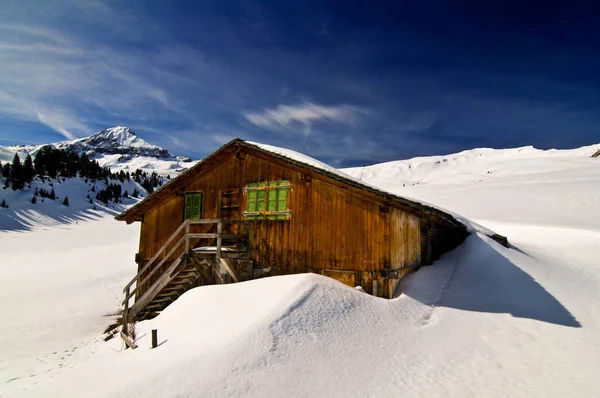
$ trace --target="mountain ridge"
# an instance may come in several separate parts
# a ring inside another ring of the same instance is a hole
[[[129,127],[121,126],[115,126],[86,137],[52,143],[35,145],[22,145],[0,146],[0,162],[10,162],[17,153],[22,161],[28,154],[34,157],[39,150],[48,146],[80,154],[85,153],[90,158],[98,161],[101,166],[108,167],[113,171],[131,171],[138,169],[150,172],[155,171],[163,176],[181,172],[193,165],[191,158],[181,156],[174,156],[166,149],[157,145],[149,143],[138,136]]]
[[[85,151],[89,156],[96,153],[105,154],[120,154],[144,156],[167,159],[174,158],[166,149],[148,142],[138,137],[129,127],[117,126],[102,131],[91,136],[82,138],[55,143],[54,145],[58,148],[80,153]]]
[[[12,149],[16,151],[29,153],[33,155],[40,149],[46,146],[52,146],[58,149],[62,149],[80,154],[85,153],[92,156],[97,153],[104,154],[124,154],[146,156],[166,159],[175,158],[166,149],[154,144],[151,144],[140,138],[128,127],[120,126],[116,126],[101,131],[92,135],[85,137],[51,143],[35,145],[13,145],[3,147]]]

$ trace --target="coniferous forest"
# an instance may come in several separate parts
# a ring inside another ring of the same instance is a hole
[[[22,190],[37,177],[42,181],[56,179],[63,179],[77,177],[83,178],[92,182],[103,180],[107,187],[96,191],[95,186],[92,192],[96,192],[96,199],[106,204],[111,201],[118,203],[121,197],[137,197],[141,194],[136,188],[130,195],[127,191],[123,192],[120,183],[133,180],[142,186],[149,194],[165,182],[163,177],[154,172],[150,174],[137,168],[133,173],[121,171],[113,173],[108,167],[103,167],[95,160],[91,159],[85,154],[79,154],[50,146],[46,146],[37,151],[33,159],[28,153],[23,161],[16,153],[11,163],[0,163],[0,179],[3,183],[3,189]],[[35,196],[40,196],[55,200],[56,198],[53,192],[40,191],[36,190]],[[63,204],[68,205],[68,200],[63,200]],[[31,202],[35,204],[37,200],[32,198]]]

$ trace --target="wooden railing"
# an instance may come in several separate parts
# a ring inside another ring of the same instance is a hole
[[[238,239],[245,234],[223,234],[223,226],[229,224],[238,224],[247,225],[248,221],[221,219],[202,219],[198,220],[185,220],[154,255],[123,289],[123,292],[125,296],[122,302],[123,308],[123,332],[127,335],[127,323],[133,320],[134,314],[129,313],[130,307],[129,302],[142,288],[140,300],[155,285],[162,281],[159,274],[158,279],[151,283],[151,278],[171,259],[180,260],[184,253],[188,253],[194,244],[200,239],[216,239],[215,259],[218,264],[221,257],[223,244],[223,240],[232,239]],[[190,226],[195,225],[207,225],[209,224],[216,225],[216,233],[198,233],[190,232]],[[135,282],[135,288],[131,289]],[[168,252],[167,250],[172,245]]]

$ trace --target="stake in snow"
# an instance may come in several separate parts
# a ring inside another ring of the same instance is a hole
[[[129,221],[151,222],[152,212],[143,213],[144,206],[160,207],[159,198],[172,190],[182,207],[172,211],[180,221],[203,219],[209,206],[221,212],[209,216],[239,222],[208,230],[208,224],[190,224],[188,247],[212,245],[190,253],[202,278],[242,280],[250,271],[262,276],[287,273],[277,249],[294,237],[269,232],[296,222],[306,228],[316,219],[328,226],[313,233],[307,264],[344,275],[344,264],[373,262],[381,248],[364,233],[365,247],[347,239],[329,249],[336,257],[324,256],[320,242],[348,227],[336,224],[349,205],[360,209],[370,231],[390,216],[388,241],[392,241],[393,202],[389,207],[368,205],[371,201],[394,202],[397,198],[464,226],[464,241],[428,266],[403,276],[392,300],[376,298],[321,274],[282,275],[230,284],[205,285],[187,291],[155,317],[135,324],[135,350],[125,349],[121,338],[103,342],[103,329],[116,318],[124,287],[137,271],[133,256],[149,230],[133,228],[100,214],[97,220],[41,228],[34,225],[25,234],[8,231],[0,234],[1,272],[0,299],[4,323],[0,324],[0,391],[6,396],[140,396],[165,397],[188,396],[216,397],[227,396],[594,396],[600,387],[596,373],[600,366],[600,304],[597,299],[600,277],[597,261],[600,238],[600,163],[593,157],[600,145],[568,151],[540,151],[530,148],[503,150],[474,150],[448,156],[406,160],[344,171],[361,182],[311,159],[282,149],[241,142],[239,151],[221,164],[218,153],[206,160],[238,177],[232,185],[220,190],[217,177],[213,186],[193,186],[198,181],[209,181],[213,172],[205,164],[173,181],[120,216]],[[307,184],[315,196],[310,217],[296,208],[296,188]],[[200,243],[221,236],[221,268],[204,267],[218,252],[216,243]],[[488,237],[494,235],[479,224],[511,238],[509,248]],[[151,349],[151,330],[158,329],[158,348]],[[263,229],[267,234],[255,242],[253,228]],[[257,251],[265,263],[249,256],[250,247]],[[411,209],[396,209],[421,220]],[[290,251],[309,246],[301,240]],[[319,214],[314,207],[333,203]],[[351,252],[351,260],[327,261],[341,258]],[[253,173],[260,177],[254,181],[244,179]],[[71,208],[77,195],[68,193]],[[67,192],[56,191],[61,201]],[[319,184],[333,188],[318,191]],[[237,197],[228,190],[239,189]],[[245,169],[236,165],[248,161]]]

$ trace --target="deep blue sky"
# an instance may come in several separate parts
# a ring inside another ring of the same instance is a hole
[[[2,0],[0,18],[0,145],[53,142],[70,137],[83,137],[111,126],[127,125],[148,141],[166,147],[172,153],[201,158],[234,137],[292,148],[338,166],[358,165],[408,157],[448,153],[475,147],[509,147],[531,145],[541,148],[568,148],[600,142],[600,7],[591,2],[457,1],[337,2],[315,1],[100,1],[68,1]]]

